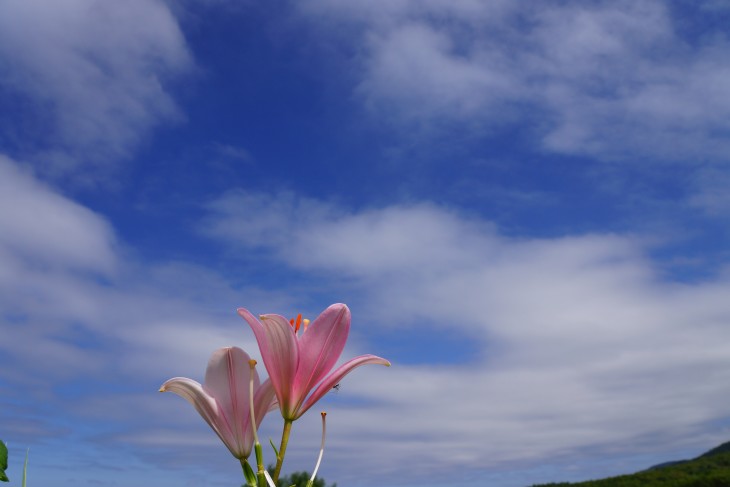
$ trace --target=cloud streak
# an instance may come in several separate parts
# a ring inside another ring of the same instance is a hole
[[[25,156],[43,161],[48,172],[67,176],[80,167],[98,170],[110,162],[126,158],[151,129],[164,121],[180,119],[181,114],[166,85],[169,80],[190,70],[192,61],[180,28],[165,3],[157,0],[132,0],[124,5],[94,0],[76,0],[62,4],[45,0],[9,0],[0,5],[0,63],[4,67],[0,87],[11,95],[25,100],[25,106],[33,108],[31,122],[23,124],[21,137],[25,142],[18,150]],[[37,149],[32,153],[24,149],[32,139]],[[87,173],[85,177],[92,181],[98,175]]]
[[[393,369],[376,377],[370,371],[352,379],[345,387],[372,391],[380,404],[371,407],[378,426],[353,420],[361,411],[336,408],[333,416],[344,415],[340,432],[333,432],[335,443],[364,442],[383,454],[361,459],[356,471],[378,468],[395,475],[403,465],[435,475],[456,466],[479,470],[515,462],[527,466],[568,455],[578,459],[585,448],[607,452],[617,447],[637,454],[660,438],[668,444],[685,447],[709,422],[726,419],[730,362],[726,324],[730,317],[730,308],[724,298],[730,285],[724,278],[689,285],[663,280],[649,259],[641,241],[621,235],[588,235],[549,239],[515,239],[502,236],[489,222],[471,220],[435,205],[395,206],[350,213],[316,202],[257,194],[231,193],[216,201],[204,231],[232,246],[262,246],[293,269],[306,270],[312,277],[348,275],[357,295],[354,316],[362,309],[380,327],[406,331],[469,336],[481,350],[472,363],[453,365],[399,365],[395,356]],[[283,229],[277,239],[256,232],[267,221]],[[267,201],[274,201],[267,212],[256,211]],[[307,213],[306,208],[315,206],[319,212]],[[368,424],[366,432],[357,425]]]
[[[586,450],[607,453],[619,448],[628,455],[656,449],[657,440],[669,451],[722,440],[723,431],[707,436],[706,424],[727,419],[730,348],[725,324],[730,317],[726,298],[730,285],[724,277],[687,285],[662,279],[646,255],[642,242],[626,235],[594,234],[548,239],[506,237],[490,222],[426,202],[353,211],[293,194],[227,193],[211,203],[200,231],[225,245],[265,255],[271,268],[308,275],[309,293],[292,292],[286,283],[233,287],[227,277],[183,262],[144,266],[127,254],[120,269],[120,242],[103,218],[52,191],[6,158],[1,169],[28,211],[52,205],[55,233],[73,235],[74,243],[34,237],[35,247],[5,244],[24,241],[25,226],[15,226],[3,239],[3,269],[22,266],[17,274],[2,276],[2,334],[14,338],[0,345],[16,366],[0,378],[14,388],[13,400],[27,408],[11,435],[45,438],[51,443],[68,435],[63,422],[82,415],[90,424],[86,446],[142,449],[156,465],[168,465],[173,479],[179,470],[178,460],[207,444],[202,461],[216,462],[215,442],[194,417],[145,395],[173,374],[200,378],[209,351],[230,343],[255,352],[254,340],[229,310],[244,303],[260,312],[293,310],[293,295],[308,300],[321,293],[351,296],[354,321],[350,356],[362,352],[370,333],[428,333],[443,337],[462,336],[478,349],[469,359],[450,363],[402,362],[396,348],[390,370],[361,370],[346,379],[342,391],[321,403],[331,415],[329,466],[322,474],[354,486],[363,485],[359,471],[379,472],[367,481],[400,476],[404,465],[428,479],[510,468],[529,469],[548,461],[577,460]],[[306,438],[316,438],[317,421],[302,418],[292,450],[290,468],[310,468]],[[98,384],[111,379],[125,385],[118,391],[84,396],[83,407],[66,398],[78,380]],[[276,436],[275,417],[266,423],[265,434]],[[85,247],[77,258],[65,248]],[[130,410],[145,419],[129,423]],[[57,404],[51,416],[43,405]],[[48,262],[40,268],[23,262]],[[31,218],[42,223],[45,211]],[[5,204],[5,220],[14,215]],[[514,485],[527,483],[523,475]]]
[[[120,198],[86,193],[86,206],[40,180],[93,184],[113,174],[109,169],[127,159],[154,128],[184,118],[172,86],[195,67],[174,10],[192,20],[201,11],[156,0],[133,0],[121,6],[100,1],[5,1],[0,7],[0,103],[19,115],[2,122],[14,132],[0,141],[12,155],[0,157],[0,332],[0,353],[13,367],[0,368],[3,402],[0,418],[12,440],[57,453],[55,465],[39,467],[47,478],[72,480],[75,467],[89,479],[113,470],[116,481],[139,485],[144,471],[155,485],[231,485],[241,472],[190,407],[155,392],[163,380],[178,374],[200,379],[211,350],[235,344],[256,355],[255,341],[233,310],[242,305],[256,312],[315,313],[334,300],[347,302],[353,311],[352,339],[344,356],[372,351],[393,361],[391,369],[359,370],[322,401],[331,421],[323,476],[349,486],[473,482],[504,471],[520,472],[500,485],[558,480],[528,473],[546,465],[569,468],[585,460],[582,476],[602,474],[594,458],[617,458],[625,465],[601,466],[607,474],[647,467],[643,454],[662,459],[727,440],[730,367],[728,273],[722,258],[709,278],[674,280],[651,257],[664,251],[653,216],[671,206],[674,229],[707,237],[713,230],[703,221],[684,227],[703,210],[709,217],[727,214],[725,183],[729,104],[727,42],[709,22],[693,32],[693,16],[708,15],[700,6],[685,17],[668,2],[636,2],[380,1],[308,0],[295,5],[298,16],[265,14],[253,8],[245,37],[236,21],[241,10],[224,0],[199,3],[231,9],[196,24],[196,52],[214,52],[234,40],[247,43],[258,69],[243,84],[226,51],[209,59],[211,97],[189,103],[198,120],[173,152],[166,137],[150,151],[161,159],[137,161],[142,184],[120,190]],[[448,162],[475,161],[466,171],[429,167],[417,174],[399,171],[406,158],[390,147],[391,160],[379,165],[381,128],[394,141],[434,150]],[[318,417],[298,421],[287,469],[310,469],[318,441]],[[322,95],[342,79],[379,128],[339,131],[343,119],[362,121],[351,105]],[[239,179],[256,188],[306,188],[324,199],[312,199],[293,192],[227,191],[201,208],[199,202]],[[570,228],[619,228],[612,204],[630,213],[643,233],[570,232]],[[714,245],[721,248],[725,234],[668,254],[689,260]],[[332,173],[335,159],[355,153],[352,172],[364,180]],[[299,98],[286,118],[266,104]],[[118,227],[96,209],[111,208],[125,222]],[[322,63],[321,46],[347,56]],[[501,226],[486,218],[495,207],[505,208]],[[277,436],[277,417],[270,417],[262,436]],[[165,251],[180,260],[156,261],[143,257]],[[348,73],[318,73],[341,60]],[[215,164],[197,164],[198,154],[214,152]],[[481,201],[468,212],[445,203]],[[249,120],[231,112],[250,109],[263,116]],[[139,208],[140,189],[156,217]],[[516,219],[517,206],[539,209]],[[149,238],[149,220],[165,238]],[[315,29],[310,37],[298,22],[303,18]],[[594,191],[604,194],[575,211]],[[497,189],[477,198],[480,184]],[[387,199],[395,193],[408,199],[406,204]],[[224,113],[197,112],[204,105]],[[616,180],[597,181],[615,170]],[[219,142],[201,141],[212,132]]]
[[[565,154],[587,155],[606,160],[628,160],[639,154],[650,160],[692,164],[691,160],[721,160],[728,149],[724,135],[730,110],[727,82],[730,71],[725,38],[710,31],[696,39],[689,36],[679,18],[708,15],[702,8],[687,14],[660,2],[533,2],[531,8],[508,2],[421,2],[349,2],[345,5],[327,0],[313,0],[302,4],[301,11],[312,22],[324,25],[343,42],[361,46],[361,55],[354,58],[359,79],[354,90],[378,118],[392,121],[407,133],[418,127],[458,126],[481,138],[492,127],[508,127],[530,114],[532,130],[541,139],[543,150]],[[341,29],[342,24],[356,28]]]
[[[0,160],[0,286],[0,354],[12,367],[0,367],[0,383],[3,387],[3,406],[0,410],[6,440],[31,444],[41,457],[50,449],[63,450],[55,442],[78,441],[75,455],[64,468],[48,464],[51,474],[40,468],[37,476],[56,476],[71,464],[90,469],[86,475],[95,476],[100,451],[134,449],[134,438],[157,424],[182,425],[186,419],[170,415],[155,393],[164,380],[175,375],[201,376],[210,351],[230,344],[256,350],[254,338],[247,336],[245,324],[235,315],[235,307],[242,305],[240,293],[262,305],[279,309],[286,300],[280,293],[263,291],[243,284],[236,289],[214,272],[191,264],[176,262],[146,264],[120,241],[110,223],[102,216],[58,193],[4,155]],[[144,460],[138,449],[126,458]],[[195,438],[195,430],[183,433]],[[143,468],[158,468],[146,462]],[[135,421],[129,421],[133,410]]]

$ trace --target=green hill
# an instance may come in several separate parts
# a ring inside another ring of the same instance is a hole
[[[730,452],[730,442],[726,442],[714,448],[700,456],[699,458],[702,458],[715,455],[722,453],[726,453]]]
[[[648,487],[656,486],[669,487],[730,487],[730,442],[727,442],[692,460],[663,463],[641,472],[598,480],[573,483],[568,482],[533,485],[532,487]]]

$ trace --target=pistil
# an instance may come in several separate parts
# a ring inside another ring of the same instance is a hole
[[[321,412],[322,422],[322,431],[321,446],[317,462],[311,477],[307,483],[307,487],[312,487],[317,473],[320,466],[322,460],[325,443],[326,429],[326,412]]]

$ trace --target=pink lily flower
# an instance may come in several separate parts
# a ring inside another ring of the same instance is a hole
[[[241,460],[247,459],[252,450],[254,435],[251,425],[249,383],[252,371],[249,364],[250,356],[238,347],[227,347],[215,351],[208,364],[203,385],[191,379],[180,377],[170,379],[161,386],[160,392],[173,392],[190,402],[215,432],[235,457]],[[254,410],[257,428],[267,412],[275,406],[274,390],[269,379],[261,384],[257,373],[254,369]]]
[[[308,327],[306,319],[301,335],[297,334],[301,320],[299,316],[295,325],[282,316],[273,314],[262,315],[260,321],[244,308],[237,309],[238,314],[246,320],[251,327],[257,340],[263,360],[273,386],[283,418],[289,422],[298,419],[314,404],[337,385],[343,377],[357,367],[367,364],[378,364],[390,366],[390,361],[374,355],[363,355],[352,359],[330,373],[342,353],[349,333],[351,314],[347,306],[343,304],[333,304],[324,311]]]

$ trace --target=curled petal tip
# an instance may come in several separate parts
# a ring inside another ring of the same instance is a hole
[[[382,365],[389,367],[392,365],[390,361],[381,357],[374,356],[370,356],[372,357],[370,363]]]
[[[246,308],[240,307],[241,308],[237,308],[237,314],[245,319],[246,319],[247,316],[251,316],[251,314]]]
[[[163,386],[161,386],[158,391],[159,392],[166,392],[165,387]]]

